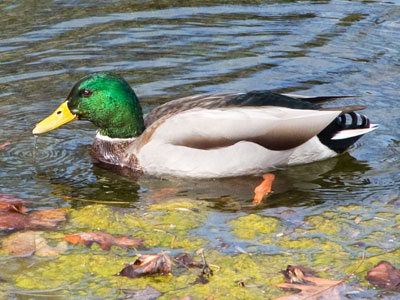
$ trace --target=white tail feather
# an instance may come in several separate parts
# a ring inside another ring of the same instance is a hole
[[[376,124],[371,124],[369,128],[351,129],[349,129],[343,130],[339,132],[332,137],[332,140],[338,140],[345,139],[357,136],[363,135],[374,130],[378,128],[378,125]]]

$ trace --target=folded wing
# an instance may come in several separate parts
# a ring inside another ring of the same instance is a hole
[[[158,140],[168,144],[199,149],[213,149],[230,146],[242,141],[252,142],[271,150],[287,150],[301,145],[319,133],[337,117],[342,111],[327,111],[299,109],[269,106],[262,107],[237,107],[213,109],[207,109],[197,108],[185,111],[167,118],[158,124],[151,136],[151,140]]]

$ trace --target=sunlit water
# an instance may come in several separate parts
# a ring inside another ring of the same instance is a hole
[[[0,143],[11,141],[10,145],[0,152],[0,192],[33,200],[33,207],[81,206],[86,204],[76,200],[66,202],[65,197],[129,202],[128,206],[139,207],[152,200],[151,195],[163,188],[177,188],[178,195],[209,200],[214,210],[206,225],[197,232],[214,243],[217,237],[231,238],[224,220],[252,212],[276,216],[289,207],[296,210],[299,218],[335,209],[337,205],[359,204],[374,212],[373,203],[380,202],[384,205],[397,198],[399,189],[400,107],[398,103],[400,75],[400,8],[390,1],[268,1],[262,5],[257,1],[230,2],[202,1],[165,1],[152,3],[144,1],[62,1],[2,1],[0,5]],[[265,89],[280,92],[294,92],[309,95],[354,95],[358,97],[334,101],[331,105],[359,104],[369,106],[365,111],[373,123],[380,123],[379,129],[361,139],[349,153],[329,160],[276,172],[274,193],[264,204],[254,207],[251,203],[253,189],[261,180],[257,177],[202,181],[164,178],[124,178],[94,166],[89,156],[90,146],[96,130],[89,122],[76,122],[39,137],[34,151],[35,139],[31,132],[33,125],[54,110],[67,95],[74,82],[87,73],[106,70],[120,73],[133,86],[146,112],[157,105],[179,97],[197,93],[240,92]],[[392,208],[398,213],[399,206]]]

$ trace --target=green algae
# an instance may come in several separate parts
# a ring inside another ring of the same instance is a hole
[[[320,232],[328,236],[336,235],[339,233],[340,229],[340,224],[334,219],[328,218],[324,216],[320,215],[316,216],[311,216],[306,219],[306,221],[314,225],[315,228],[314,231]]]
[[[337,210],[341,211],[348,212],[350,213],[355,211],[356,212],[364,211],[364,208],[360,205],[350,204],[352,205],[343,206],[339,206],[338,205]]]
[[[267,217],[254,214],[248,214],[250,215],[240,217],[233,220],[229,221],[229,223],[232,227],[232,233],[236,235],[239,239],[253,239],[260,235],[267,234],[275,232],[280,223],[280,221],[275,218],[271,217]]]
[[[110,251],[105,251],[95,243],[89,248],[82,245],[70,246],[67,253],[51,259],[36,259],[26,263],[25,272],[10,275],[17,288],[28,290],[47,290],[58,289],[70,298],[95,297],[102,299],[123,298],[122,289],[134,290],[143,289],[149,285],[165,294],[159,299],[179,298],[189,294],[194,299],[204,299],[211,295],[218,299],[260,299],[277,297],[285,293],[274,285],[283,281],[280,271],[288,265],[302,265],[315,269],[319,276],[340,279],[351,273],[361,260],[363,249],[351,244],[357,242],[365,243],[366,260],[356,273],[359,283],[369,288],[369,284],[364,279],[366,272],[384,258],[399,267],[399,250],[387,253],[378,244],[388,239],[388,232],[375,230],[378,226],[383,230],[382,224],[388,227],[398,221],[395,215],[389,224],[381,219],[392,219],[390,214],[381,214],[376,218],[369,218],[355,225],[354,220],[360,207],[339,207],[338,211],[328,211],[319,215],[307,216],[304,221],[305,225],[290,229],[281,224],[280,220],[274,217],[251,214],[228,221],[232,233],[238,238],[250,243],[248,249],[252,249],[251,244],[255,243],[275,246],[281,250],[262,254],[258,253],[233,255],[225,254],[209,249],[208,242],[196,236],[190,231],[201,227],[208,215],[207,204],[188,199],[173,199],[151,205],[142,210],[117,209],[102,205],[91,205],[75,210],[69,209],[69,221],[65,226],[68,233],[99,230],[118,235],[127,235],[144,238],[150,253],[154,253],[153,248],[174,249],[180,248],[192,252],[199,248],[206,248],[207,262],[213,266],[214,273],[207,284],[193,284],[200,273],[200,269],[187,269],[174,265],[173,270],[174,275],[145,277],[133,279],[115,276],[126,264],[134,261],[136,252],[113,246]],[[49,232],[44,233],[47,239],[55,243],[64,237],[66,232]],[[244,282],[245,287],[239,285],[238,282]],[[197,262],[202,259],[197,255]],[[350,239],[352,233],[356,238]]]
[[[162,247],[191,249],[199,247],[204,244],[204,240],[196,237],[188,237],[188,231],[196,228],[202,225],[202,221],[206,219],[207,216],[204,211],[200,211],[201,206],[190,200],[182,199],[170,200],[164,203],[150,206],[146,212],[141,214],[137,212],[115,210],[104,205],[93,205],[87,206],[79,210],[72,211],[70,219],[71,223],[82,230],[100,230],[109,233],[114,234],[133,235],[145,239],[145,244],[149,247]]]
[[[124,277],[115,276],[129,259],[107,255],[89,254],[78,254],[61,256],[56,260],[39,264],[30,268],[23,274],[16,277],[15,281],[18,288],[27,289],[40,289],[45,290],[61,288],[66,293],[72,297],[86,295],[81,291],[86,289],[92,291],[94,296],[106,295],[113,298],[120,294],[120,289],[144,289],[148,284],[166,294],[159,299],[169,299],[176,296],[193,295],[200,299],[213,295],[218,299],[258,299],[266,293],[278,295],[279,291],[274,285],[282,281],[282,276],[279,272],[280,268],[277,262],[282,260],[277,256],[271,257],[260,255],[251,256],[244,254],[235,256],[223,255],[214,251],[206,254],[208,261],[219,268],[214,267],[214,275],[209,278],[209,283],[204,285],[200,284],[193,284],[200,273],[200,269],[185,270],[176,276],[155,276],[132,279]],[[238,285],[239,280],[254,288],[244,288]],[[68,270],[61,273],[60,270]]]
[[[284,249],[306,249],[315,248],[319,246],[320,242],[320,240],[315,238],[301,238],[294,240],[289,239],[288,237],[283,237],[285,238],[280,239],[278,243],[278,246]]]
[[[71,285],[72,290],[75,283],[80,285],[87,280],[88,273],[92,278],[112,276],[119,272],[123,268],[127,258],[123,258],[114,256],[87,253],[85,254],[77,254],[63,255],[54,260],[40,263],[29,268],[22,274],[18,275],[15,279],[16,286],[25,289],[52,289]]]

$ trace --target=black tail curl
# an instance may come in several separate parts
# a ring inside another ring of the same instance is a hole
[[[339,128],[341,128],[341,130],[350,129],[368,128],[370,127],[370,123],[369,119],[365,116],[361,114],[354,112],[349,112],[351,113],[347,113],[343,114],[336,118],[336,122],[338,123]]]
[[[343,130],[356,129],[370,128],[370,120],[364,115],[354,112],[350,112],[348,113],[344,113],[338,117],[333,121],[322,131],[318,135],[319,140],[325,145],[336,152],[341,153],[345,151],[359,139],[363,134],[356,136],[350,137],[345,139],[333,140],[332,139],[337,133]]]

